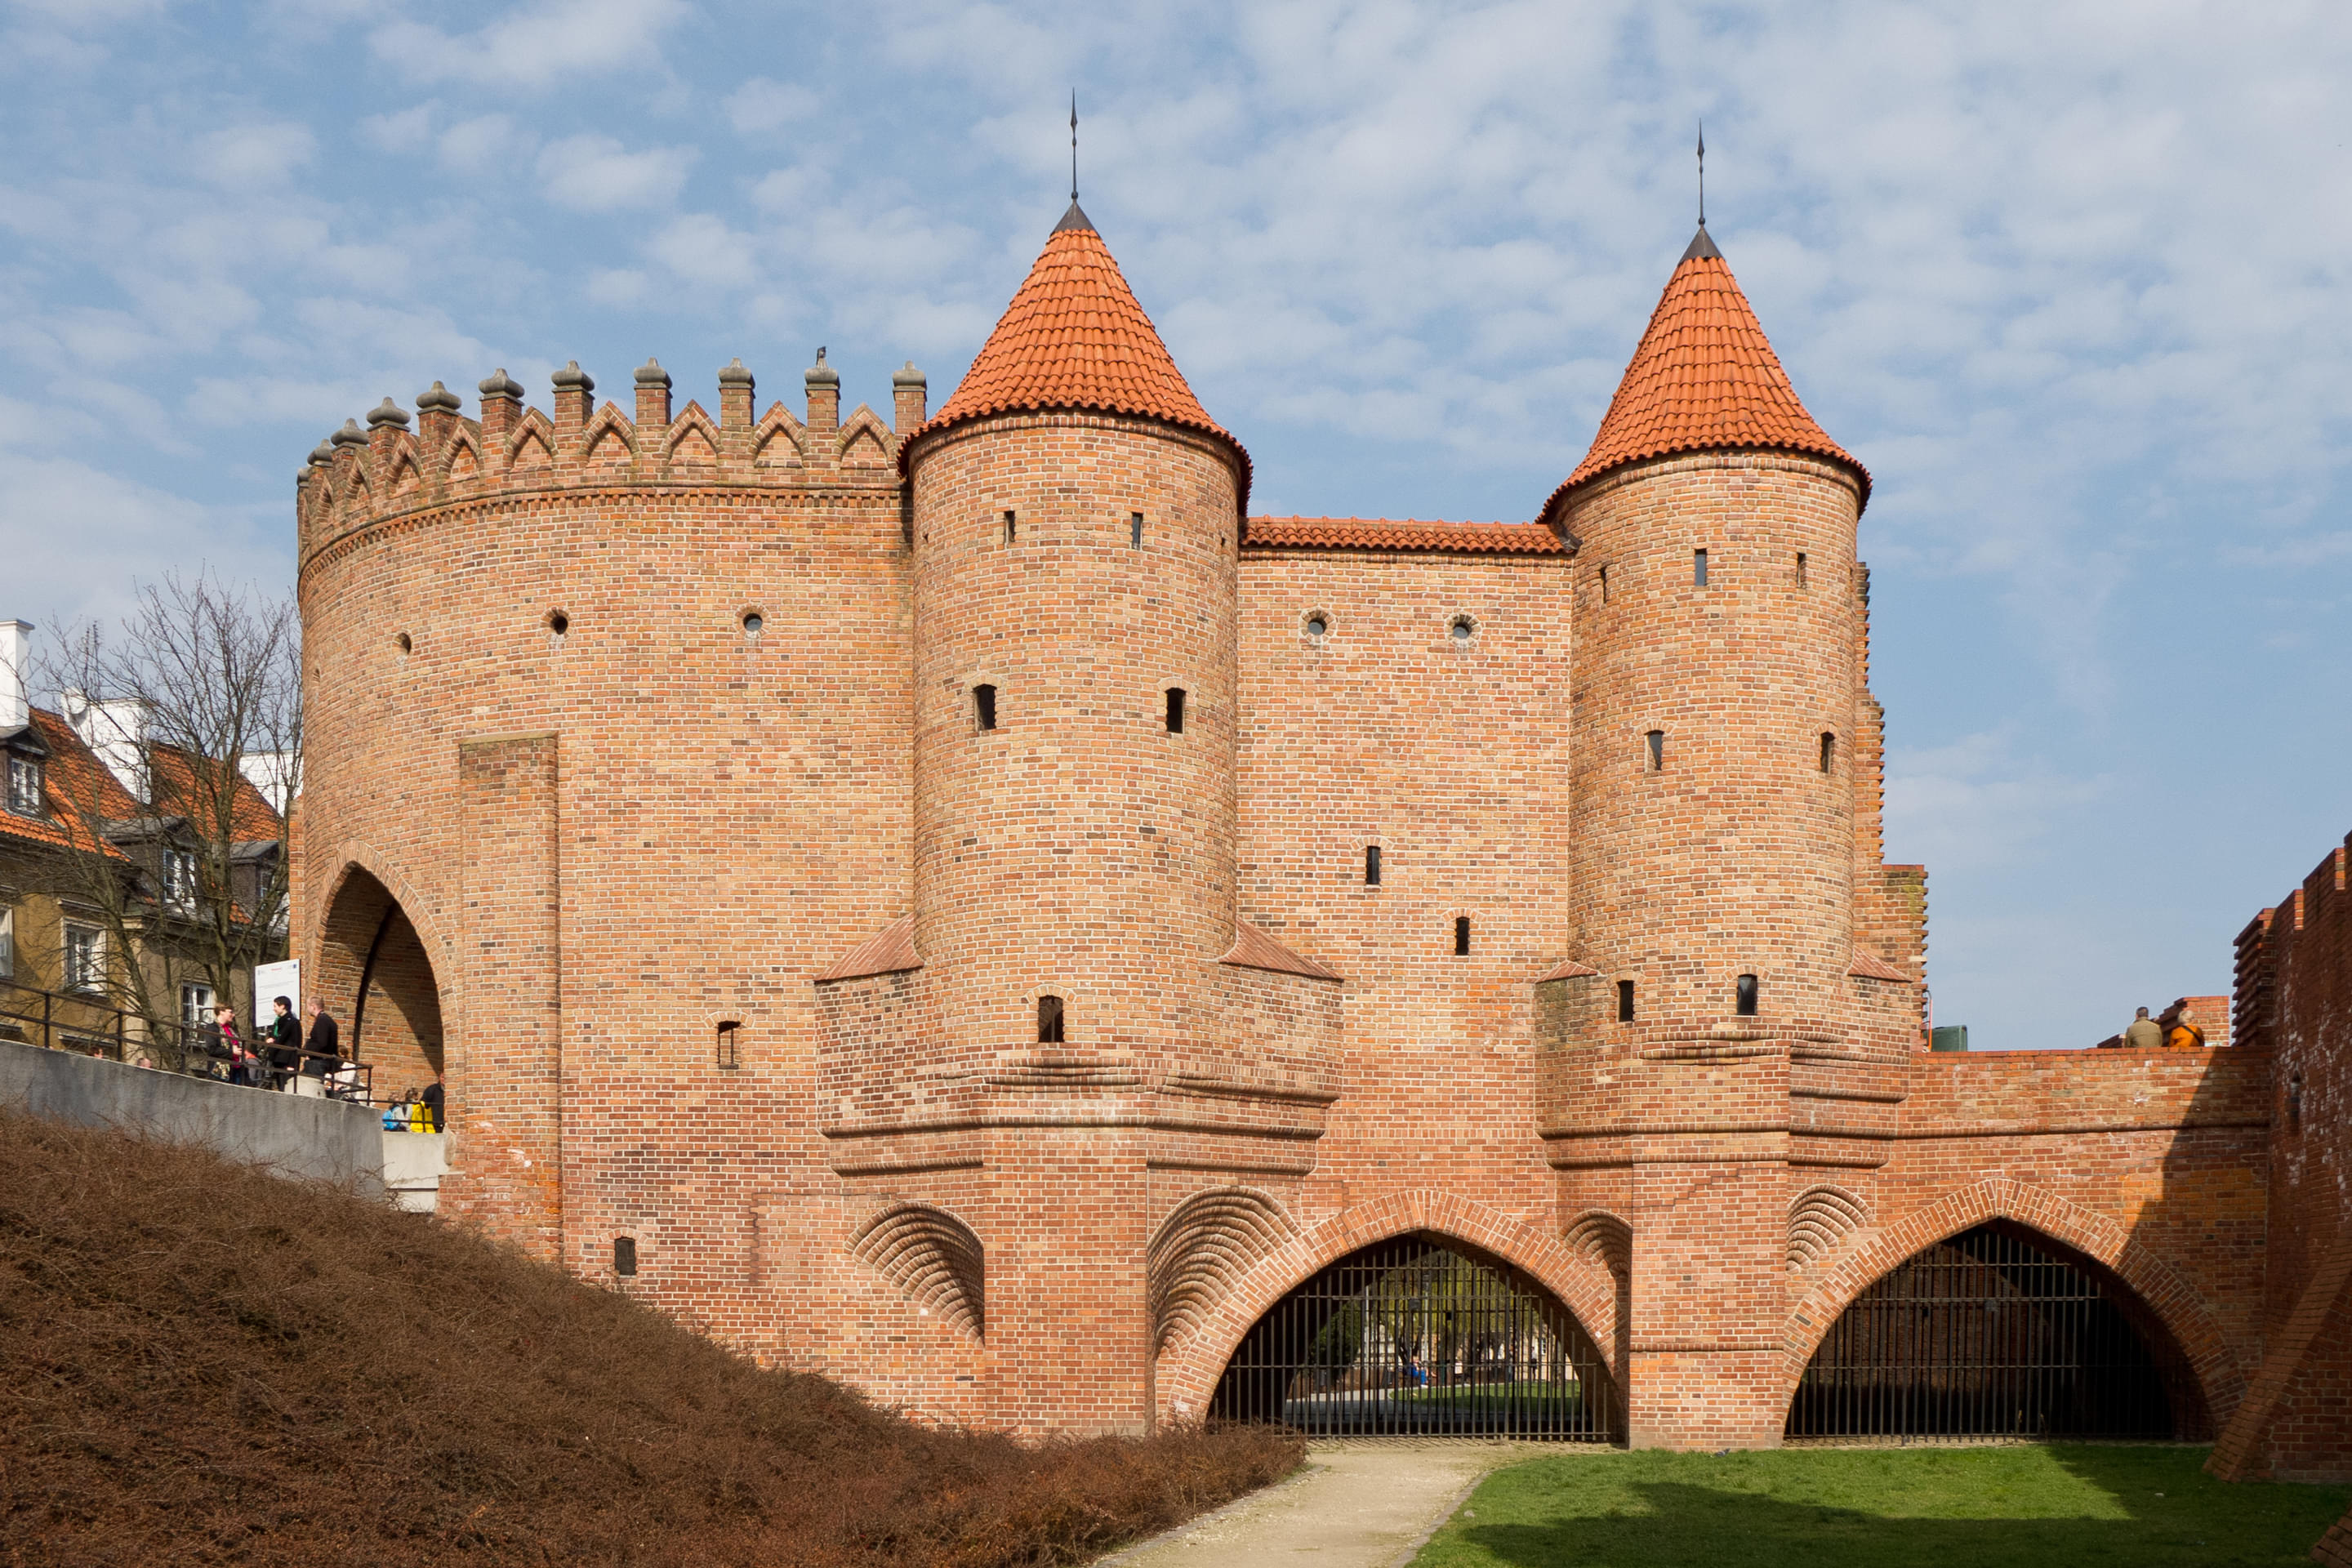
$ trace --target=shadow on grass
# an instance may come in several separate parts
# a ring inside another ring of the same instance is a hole
[[[2197,1470],[2205,1449],[2069,1447],[2065,1449],[1801,1453],[1725,1457],[1625,1455],[1536,1462],[1496,1476],[1417,1560],[1420,1568],[2033,1568],[2079,1564],[2166,1568],[2304,1564],[2310,1547],[2343,1510],[2350,1488],[2221,1483]]]

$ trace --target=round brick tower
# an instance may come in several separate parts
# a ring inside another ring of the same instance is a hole
[[[1580,540],[1570,807],[1575,913],[1585,960],[1610,978],[1601,1024],[1618,1023],[1630,981],[1633,1020],[1644,1032],[1705,1027],[1743,1016],[1836,1030],[1853,953],[1854,729],[1862,680],[1856,531],[1869,477],[1806,413],[1719,252],[1702,227],[1675,270],[1588,456],[1547,505],[1546,517]]]
[[[1214,1029],[1206,975],[1234,938],[1236,546],[1247,456],[1202,409],[1090,222],[1074,202],[951,400],[907,446],[903,462],[911,488],[916,689],[914,921],[945,1068],[1035,1055],[1041,1046],[1073,1059],[1117,1057],[1148,1068],[1196,1060]]]
[[[1816,1165],[1860,1175],[1879,1162],[1899,1056],[1883,1051],[1855,981],[1856,726],[1863,713],[1863,624],[1855,531],[1869,478],[1807,415],[1720,254],[1702,226],[1673,274],[1588,456],[1545,507],[1545,520],[1580,540],[1571,704],[1571,906],[1581,963],[1599,973],[1573,984],[1538,1111],[1556,1149],[1563,1215],[1602,1213],[1631,1229],[1631,1328],[1625,1355],[1629,1436],[1636,1445],[1766,1447],[1780,1440],[1776,1326],[1785,1320],[1787,1214]]]

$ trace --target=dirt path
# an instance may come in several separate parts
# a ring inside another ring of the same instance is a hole
[[[1453,1440],[1419,1443],[1391,1440],[1375,1443],[1330,1442],[1309,1445],[1307,1466],[1300,1474],[1187,1526],[1104,1560],[1097,1568],[1240,1568],[1305,1564],[1314,1568],[1389,1568],[1405,1563],[1486,1473],[1499,1466],[1544,1450],[1523,1445]]]

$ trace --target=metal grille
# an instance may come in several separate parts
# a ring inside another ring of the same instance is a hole
[[[1929,1247],[1869,1288],[1832,1326],[1808,1365],[1791,1405],[1786,1430],[1789,1438],[1916,1436],[1998,1438],[2172,1437],[2176,1427],[2163,1378],[2146,1343],[2098,1279],[2006,1227],[1986,1225]]]
[[[1606,1442],[1616,1429],[1614,1388],[1590,1338],[1549,1293],[1516,1271],[1428,1235],[1412,1235],[1378,1244],[1340,1259],[1293,1291],[1255,1325],[1231,1360],[1213,1394],[1210,1414],[1221,1419],[1285,1424],[1314,1435],[1473,1436]]]

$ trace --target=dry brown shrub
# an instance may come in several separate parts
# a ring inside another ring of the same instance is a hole
[[[225,1564],[472,1564],[968,1568],[1071,1563],[1170,1525],[1289,1472],[1300,1459],[1296,1438],[1259,1428],[1024,1446],[999,1436],[928,1428],[890,1415],[822,1377],[759,1369],[647,1309],[458,1230],[319,1185],[280,1180],[193,1150],[0,1113],[0,1563],[16,1565]]]

